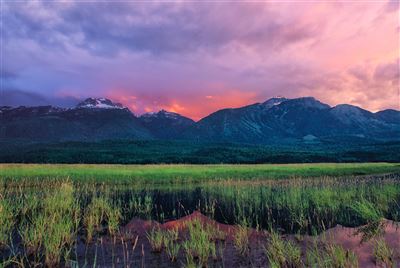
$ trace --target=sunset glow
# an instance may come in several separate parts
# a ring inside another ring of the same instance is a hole
[[[218,3],[202,2],[152,3],[126,2],[110,3],[100,2],[96,3],[72,1],[58,2],[33,1],[21,2],[2,1],[2,59],[0,105],[39,105],[50,104],[68,107],[87,97],[106,97],[123,104],[135,113],[155,112],[161,109],[182,114],[197,120],[221,108],[237,107],[263,101],[278,95],[290,98],[312,96],[331,105],[346,103],[357,105],[372,111],[376,111],[390,108],[399,109],[399,1],[357,2],[306,3],[302,2],[266,3]]]

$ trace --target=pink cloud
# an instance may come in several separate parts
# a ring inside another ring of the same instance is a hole
[[[70,1],[66,3],[45,3],[38,1],[29,5],[7,2],[5,8],[4,73],[12,73],[3,86],[46,96],[70,96],[82,98],[93,96],[105,96],[121,102],[138,114],[159,109],[169,109],[197,119],[221,108],[235,107],[265,100],[273,96],[282,95],[289,97],[313,96],[332,105],[343,103],[355,104],[371,110],[390,108],[399,109],[398,83],[399,33],[397,5],[392,2],[359,2],[345,3],[335,2],[307,3],[303,2],[279,3],[142,3],[82,3]]]

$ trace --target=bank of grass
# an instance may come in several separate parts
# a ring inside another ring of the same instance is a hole
[[[119,183],[163,183],[186,182],[200,182],[231,179],[232,180],[252,180],[275,179],[302,177],[307,178],[328,176],[332,177],[379,174],[390,173],[400,173],[400,163],[322,163],[320,164],[269,164],[247,165],[232,165],[228,164],[220,165],[117,165],[63,164],[0,164],[0,180],[3,182],[18,181],[22,180],[28,183],[37,180],[49,179],[54,180],[62,180],[67,178],[75,182],[85,182],[108,183],[118,184]]]

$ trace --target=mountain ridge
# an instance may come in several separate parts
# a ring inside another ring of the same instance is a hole
[[[273,97],[263,102],[255,103],[235,108],[222,108],[196,121],[190,118],[185,116],[178,113],[172,112],[162,109],[156,112],[147,112],[140,115],[138,117],[157,114],[161,112],[165,112],[171,114],[182,116],[191,120],[197,122],[214,113],[225,110],[231,110],[242,109],[251,106],[263,104],[268,108],[271,108],[284,102],[290,100],[294,100],[298,101],[305,100],[314,100],[320,103],[324,106],[328,107],[333,108],[341,106],[350,106],[367,111],[373,114],[386,113],[386,112],[393,113],[399,113],[400,111],[395,109],[390,108],[382,110],[376,112],[372,112],[366,109],[353,105],[344,103],[333,106],[323,103],[313,97],[309,96],[308,97],[300,97],[291,99],[284,97]],[[4,109],[30,108],[47,107],[51,107],[58,110],[67,110],[79,108],[97,108],[99,109],[108,107],[103,107],[99,106],[95,107],[91,107],[87,104],[88,102],[99,101],[106,103],[111,103],[115,107],[121,109],[130,109],[119,103],[114,102],[107,98],[99,98],[89,97],[75,105],[75,107],[65,108],[53,105],[25,106],[26,105],[16,106],[10,106],[6,105],[2,106],[0,104],[0,113]]]
[[[0,140],[24,139],[34,141],[66,141],[70,140],[85,141],[93,141],[109,139],[158,139],[248,143],[261,144],[275,142],[280,143],[290,140],[312,140],[316,142],[325,137],[351,137],[379,139],[400,139],[400,111],[389,109],[373,113],[357,106],[346,104],[337,105],[332,107],[312,97],[305,97],[290,99],[282,97],[275,97],[260,103],[256,103],[237,108],[227,108],[216,111],[196,122],[191,119],[176,113],[163,110],[153,113],[147,113],[137,117],[127,108],[106,98],[88,98],[80,103],[74,108],[60,108],[52,106],[18,107],[0,106]]]
[[[102,109],[127,109],[123,105],[119,103],[115,103],[110,100],[106,98],[88,98],[83,101],[77,104],[75,108],[83,108]]]
[[[161,139],[172,139],[180,135],[184,131],[196,123],[191,119],[183,116],[177,113],[169,112],[165,110],[160,110],[159,112],[151,113],[146,113],[140,116],[139,115],[139,119],[145,127],[147,127],[153,135],[155,137]]]

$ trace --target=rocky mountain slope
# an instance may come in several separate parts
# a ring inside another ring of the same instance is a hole
[[[0,139],[5,140],[23,140],[47,142],[58,141],[94,141],[112,139],[152,139],[153,137],[148,129],[144,127],[137,117],[134,116],[128,109],[123,107],[108,100],[98,99],[88,99],[83,102],[78,104],[75,108],[69,109],[56,108],[51,106],[9,108],[11,107],[0,107]]]
[[[345,104],[332,107],[311,97],[293,99],[275,98],[265,102],[234,109],[224,109],[216,112],[204,118],[198,122],[183,135],[186,139],[209,140],[225,142],[265,143],[313,137],[317,140],[324,137],[338,137],[342,136],[368,138],[400,139],[400,111],[388,110],[376,113],[372,113],[355,106]]]
[[[150,130],[154,137],[161,139],[175,139],[180,137],[182,133],[195,124],[195,123],[192,119],[182,116],[179,114],[162,110],[156,113],[147,113],[140,116],[139,118],[145,127]]]
[[[345,104],[332,107],[311,97],[293,99],[279,98],[273,98],[262,103],[258,103],[235,109],[223,109],[215,112],[197,122],[176,113],[167,112],[163,110],[156,113],[150,113],[137,117],[128,109],[119,104],[104,98],[89,98],[70,109],[64,109],[50,106],[30,107],[0,107],[0,140],[21,140],[47,142],[70,141],[91,141],[124,139],[139,140],[163,139],[176,140],[186,140],[208,142],[230,142],[260,144],[279,143],[294,141],[318,142],[323,139],[336,140],[368,139],[385,140],[400,140],[400,112],[396,110],[386,110],[375,113],[370,112],[359,107]]]

